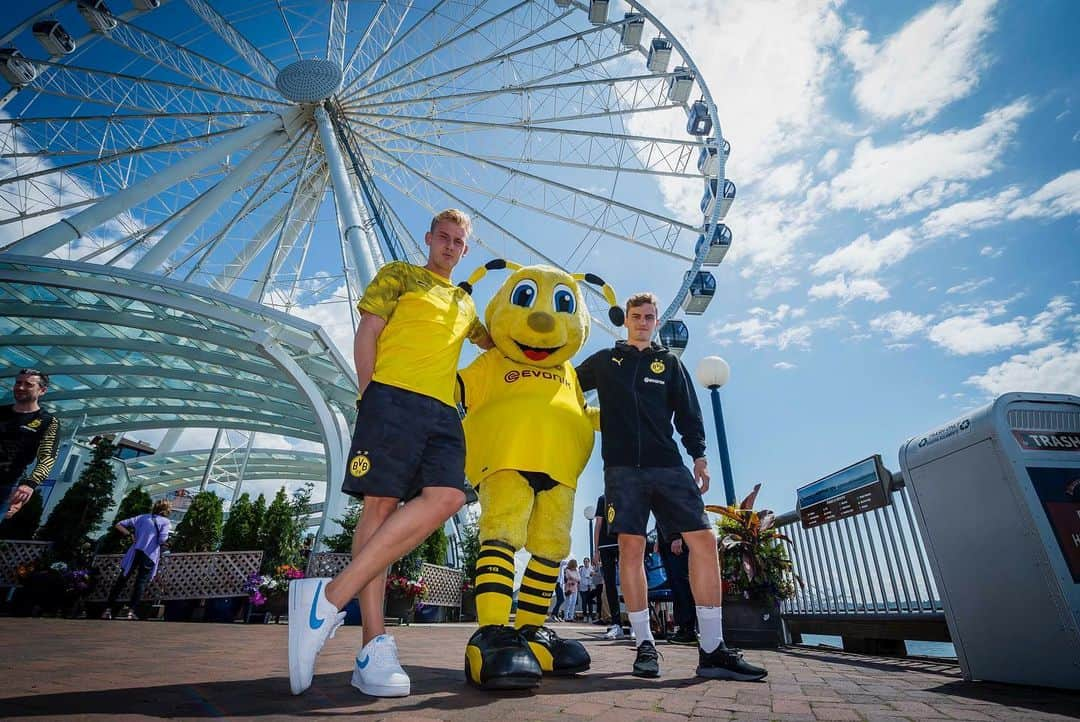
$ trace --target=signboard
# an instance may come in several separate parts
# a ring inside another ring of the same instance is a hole
[[[1028,451],[1055,451],[1080,452],[1080,432],[1071,431],[1034,431],[1013,429],[1012,434],[1022,448]]]
[[[803,528],[807,529],[888,505],[889,501],[888,489],[891,475],[884,467],[878,454],[866,459],[805,486],[797,490],[798,510]]]
[[[1080,583],[1080,468],[1042,468],[1028,467],[1027,471],[1049,522],[1073,579],[1074,583]]]

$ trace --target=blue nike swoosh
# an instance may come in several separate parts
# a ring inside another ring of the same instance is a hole
[[[317,605],[322,585],[322,581],[320,581],[316,589],[312,603],[309,618],[309,625],[312,630],[316,630],[321,627],[325,620],[318,617],[316,612],[317,610]]]
[[[364,669],[369,663],[370,659],[369,655],[365,655],[363,661],[358,658],[356,660],[357,665],[360,669]]]

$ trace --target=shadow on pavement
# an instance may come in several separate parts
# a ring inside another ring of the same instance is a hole
[[[211,718],[272,715],[321,716],[354,715],[368,711],[458,710],[486,706],[495,698],[533,699],[548,694],[562,695],[603,691],[632,691],[680,688],[706,682],[694,677],[692,669],[671,670],[669,676],[654,680],[641,680],[628,674],[592,673],[564,678],[548,678],[534,692],[485,692],[466,685],[461,672],[412,665],[406,668],[413,680],[412,697],[393,700],[368,698],[349,685],[350,672],[317,675],[311,688],[302,696],[290,695],[287,677],[121,688],[0,698],[0,719],[69,715],[143,715],[167,718]]]

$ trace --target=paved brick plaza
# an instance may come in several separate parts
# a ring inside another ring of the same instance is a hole
[[[536,693],[486,694],[465,686],[460,669],[464,644],[474,626],[453,624],[412,626],[395,630],[404,664],[413,678],[413,696],[401,700],[371,700],[349,686],[353,655],[361,638],[358,627],[343,627],[322,653],[313,686],[302,698],[289,695],[285,655],[287,626],[2,618],[0,624],[3,643],[0,719],[154,719],[341,719],[353,716],[399,720],[604,720],[620,722],[639,720],[916,720],[1067,719],[1080,717],[1080,695],[996,684],[964,683],[955,665],[915,660],[893,660],[802,648],[773,652],[747,652],[748,659],[771,670],[765,683],[704,682],[693,678],[695,649],[661,644],[663,676],[655,681],[630,677],[631,646],[599,639],[600,626],[558,626],[560,633],[585,641],[593,657],[593,670],[578,678],[546,681]]]

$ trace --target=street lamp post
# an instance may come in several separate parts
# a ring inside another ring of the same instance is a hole
[[[583,509],[584,517],[588,520],[589,528],[588,532],[589,552],[589,557],[590,559],[594,558],[595,552],[594,548],[593,533],[594,529],[593,527],[596,511],[595,507],[592,504]]]
[[[699,382],[710,390],[720,456],[726,501],[728,506],[733,506],[735,502],[735,496],[734,485],[719,393],[719,389],[726,384],[730,377],[730,367],[724,359],[718,356],[709,356],[702,359],[697,368],[696,373]]]

